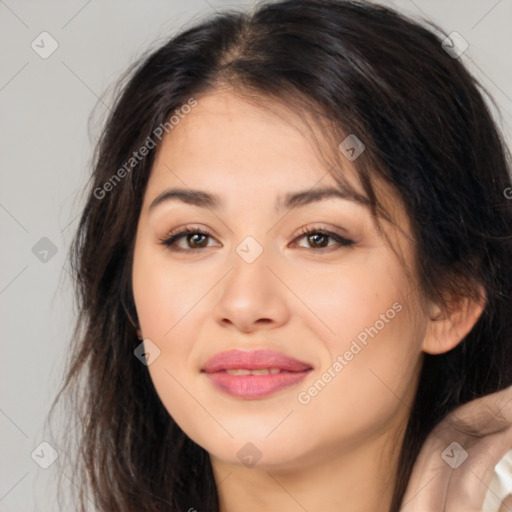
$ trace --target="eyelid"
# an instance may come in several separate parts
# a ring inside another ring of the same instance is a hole
[[[317,232],[328,234],[332,234],[344,239],[349,240],[350,235],[347,231],[340,229],[342,228],[325,227],[325,225],[320,224],[309,224],[301,228],[300,228],[299,232],[297,236],[300,236],[306,234]]]

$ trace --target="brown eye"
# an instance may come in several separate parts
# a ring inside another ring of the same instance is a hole
[[[323,249],[337,245],[342,246],[351,246],[356,242],[343,237],[336,233],[318,227],[317,229],[303,230],[300,236],[295,240],[306,239],[310,248],[317,249]],[[329,238],[337,242],[333,244],[329,244]]]
[[[314,234],[308,235],[308,242],[314,247],[325,247],[329,244],[328,243],[329,236],[328,236],[324,234],[316,233]]]
[[[186,252],[187,251],[204,249],[208,247],[208,240],[212,238],[209,233],[199,228],[190,228],[188,227],[177,232],[172,232],[160,239],[160,244],[169,248],[169,250]],[[182,239],[186,241],[186,246],[184,247],[179,245]]]
[[[187,242],[193,247],[201,247],[199,248],[205,247],[204,242],[206,239],[206,235],[200,233],[196,233],[191,235],[187,235],[186,238]]]

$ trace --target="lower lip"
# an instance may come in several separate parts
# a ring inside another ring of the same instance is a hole
[[[234,397],[245,399],[254,399],[263,398],[271,395],[282,389],[292,386],[303,380],[311,370],[300,372],[282,372],[277,374],[259,375],[233,375],[224,371],[211,373],[207,373],[207,375],[218,389]]]

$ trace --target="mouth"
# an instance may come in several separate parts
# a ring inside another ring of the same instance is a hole
[[[313,368],[308,364],[280,353],[268,350],[259,350],[247,351],[234,350],[218,354],[211,358],[202,370],[216,388],[222,392],[234,397],[244,399],[257,399],[269,396],[283,389],[297,384],[305,378]]]

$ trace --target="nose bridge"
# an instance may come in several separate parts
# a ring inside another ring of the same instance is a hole
[[[259,242],[254,236],[248,235],[236,246],[231,259],[232,263],[232,269],[228,278],[228,282],[230,286],[241,298],[246,295],[252,296],[251,300],[267,295],[272,287],[272,283],[268,282],[271,274],[266,266],[270,266],[270,252],[269,248],[263,246],[264,241]]]
[[[263,247],[263,240],[261,244],[255,237],[248,235],[234,249],[231,259],[231,270],[223,281],[222,290],[216,301],[214,311],[217,321],[235,325],[242,330],[251,330],[257,322],[268,324],[279,324],[285,321],[288,315],[285,296],[282,289],[282,285],[267,267],[271,267],[271,250]]]

